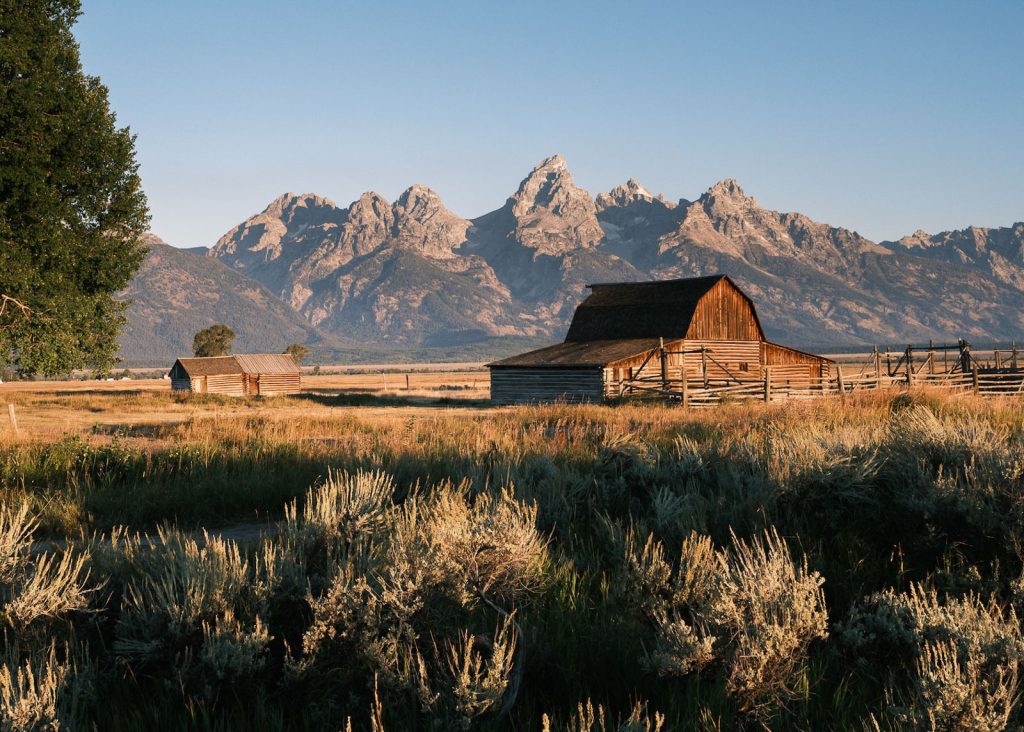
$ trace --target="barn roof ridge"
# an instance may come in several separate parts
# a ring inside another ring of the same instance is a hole
[[[199,357],[195,356],[178,358],[175,364],[180,364],[190,376],[202,376],[253,373],[299,373],[299,367],[289,354],[231,354],[221,356]]]
[[[650,337],[680,338],[693,336],[689,331],[702,300],[717,287],[729,287],[748,304],[759,339],[763,340],[765,336],[752,299],[726,274],[717,274],[711,276],[589,285],[592,291],[577,307],[566,336],[565,341],[582,341]]]

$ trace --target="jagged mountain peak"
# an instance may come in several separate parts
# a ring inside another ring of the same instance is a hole
[[[373,191],[366,191],[350,205],[345,228],[348,229],[344,238],[350,240],[358,253],[366,253],[389,237],[395,220],[395,216],[391,203],[381,195]]]
[[[642,202],[650,204],[658,203],[668,209],[675,208],[676,204],[665,199],[662,194],[654,195],[634,178],[629,178],[626,182],[617,186],[606,193],[602,193],[597,196],[595,201],[597,209],[600,212],[612,207],[623,207]]]
[[[570,250],[595,246],[602,237],[601,227],[597,220],[595,202],[588,192],[575,184],[562,155],[554,155],[544,160],[532,170],[509,201],[515,224],[515,235],[524,246],[548,254],[561,254]]]
[[[399,244],[413,247],[431,257],[448,259],[454,256],[454,250],[465,242],[470,222],[447,209],[439,195],[427,186],[415,184],[402,193],[393,206],[394,218],[394,237]]]
[[[320,229],[337,225],[346,219],[346,211],[339,208],[328,198],[311,193],[297,195],[289,192],[276,197],[259,213],[249,217],[222,236],[210,250],[209,256],[221,258],[238,269],[250,269],[281,258],[287,245],[309,228]]]
[[[725,203],[750,207],[758,207],[757,200],[746,194],[738,182],[732,178],[726,178],[712,185],[701,197],[701,202],[720,203]]]
[[[562,171],[568,172],[568,164],[564,157],[560,154],[556,154],[548,157],[541,161],[532,171],[535,172],[543,170]]]
[[[288,192],[280,195],[271,201],[261,213],[263,215],[281,217],[285,216],[289,213],[301,208],[310,209],[324,208],[329,209],[337,209],[336,204],[329,198],[310,192],[299,194]]]
[[[522,181],[513,199],[519,209],[556,206],[567,198],[580,197],[591,198],[587,192],[576,186],[564,158],[560,155],[555,155],[541,161]]]
[[[391,206],[390,202],[382,195],[374,191],[366,191],[360,195],[358,199],[351,204],[349,208],[350,212],[354,209],[358,207],[368,208],[378,212],[386,208],[389,209]]]
[[[422,184],[414,184],[401,193],[395,203],[396,207],[401,207],[406,210],[443,207],[444,205],[439,194],[427,186]]]

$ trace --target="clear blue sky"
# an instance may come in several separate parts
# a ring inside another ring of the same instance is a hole
[[[1024,218],[1024,2],[664,2],[288,2],[86,0],[77,32],[85,68],[108,84],[117,118],[138,134],[138,152],[156,234],[179,246],[210,245],[224,232],[284,191],[321,193],[344,205],[370,189],[392,200],[411,183],[429,184],[460,216],[475,217],[500,206],[534,164],[556,151],[565,155],[578,183],[596,195],[631,176],[671,198],[694,198],[718,179],[734,177],[765,206],[795,211],[881,239],[971,225],[1002,226]]]

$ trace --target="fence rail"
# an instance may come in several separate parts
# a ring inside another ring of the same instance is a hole
[[[955,368],[942,372],[931,372],[912,368],[889,376],[886,371],[844,375],[841,365],[833,375],[816,379],[795,380],[773,377],[770,367],[765,369],[763,378],[706,379],[700,378],[664,378],[657,375],[646,375],[623,381],[619,386],[619,395],[652,398],[665,398],[695,408],[711,406],[731,401],[754,400],[769,402],[817,399],[885,390],[904,390],[917,387],[943,390],[950,393],[973,394],[990,397],[1011,396],[1024,396],[1024,368],[983,369],[976,366],[966,373]]]

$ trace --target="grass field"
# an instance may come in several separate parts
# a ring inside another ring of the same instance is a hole
[[[260,400],[172,396],[163,381],[0,385],[0,403],[14,403],[20,434],[0,429],[2,620],[16,643],[0,670],[0,714],[16,730],[58,718],[71,728],[140,729],[447,729],[583,730],[872,729],[998,730],[1019,725],[1018,678],[1024,645],[1017,613],[1024,604],[1024,416],[1017,402],[911,392],[785,405],[733,404],[698,413],[660,404],[491,408],[486,403],[486,372],[473,370],[410,376],[372,373],[309,376],[301,396]],[[231,533],[254,522],[272,531]]]

